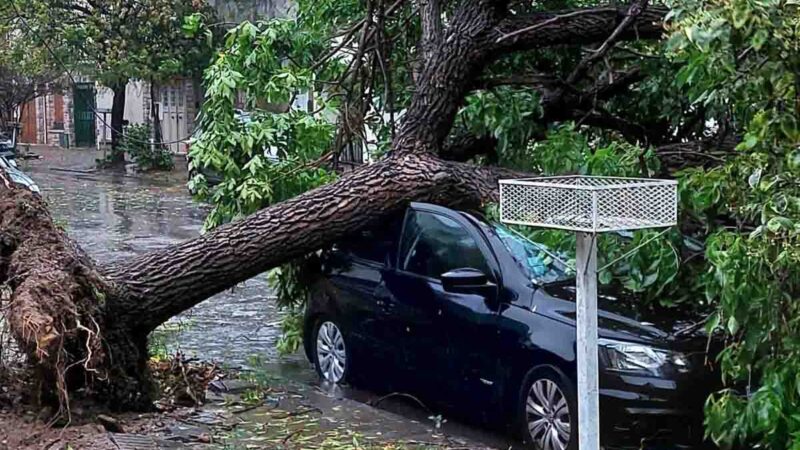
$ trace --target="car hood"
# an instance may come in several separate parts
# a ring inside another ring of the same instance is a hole
[[[651,344],[698,347],[703,346],[707,343],[707,337],[701,324],[702,318],[698,315],[665,308],[646,308],[637,297],[616,286],[601,286],[598,293],[598,317],[599,335],[603,338],[641,342]],[[576,319],[576,288],[573,281],[551,284],[539,289],[535,295],[536,312],[556,319],[574,324]]]

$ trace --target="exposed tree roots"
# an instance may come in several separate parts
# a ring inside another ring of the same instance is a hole
[[[17,343],[30,361],[34,361],[43,386],[48,386],[42,392],[43,400],[58,400],[59,404],[68,409],[69,390],[93,382],[92,378],[103,379],[108,377],[106,355],[103,343],[105,297],[110,288],[94,267],[93,262],[59,229],[55,227],[45,205],[37,195],[20,189],[0,188],[0,231],[0,291],[5,292],[0,298],[0,308]]]

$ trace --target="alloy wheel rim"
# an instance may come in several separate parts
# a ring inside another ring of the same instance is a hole
[[[331,322],[325,322],[320,325],[318,332],[316,343],[317,353],[317,357],[321,373],[325,380],[334,383],[339,383],[343,378],[347,362],[346,351],[343,335],[337,326]]]
[[[565,450],[570,440],[570,415],[569,406],[565,396],[556,383],[548,379],[539,379],[532,384],[526,400],[526,418],[530,439],[540,450]]]

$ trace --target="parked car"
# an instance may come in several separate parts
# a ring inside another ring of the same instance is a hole
[[[13,138],[6,133],[0,132],[0,157],[3,157],[16,166],[15,159],[16,154],[15,149],[16,146]]]
[[[20,185],[34,192],[39,193],[40,190],[37,184],[26,174],[17,168],[17,166],[13,159],[9,159],[4,156],[0,156],[0,171],[3,171],[10,179],[10,181]]]
[[[340,242],[323,262],[323,278],[311,292],[304,323],[305,352],[321,378],[332,383],[367,380],[398,383],[405,389],[450,406],[450,410],[497,424],[512,424],[530,448],[548,450],[577,449],[576,346],[575,279],[569,268],[544,246],[524,239],[502,225],[471,214],[428,204],[413,203],[402,215]],[[705,364],[707,339],[693,332],[685,336],[687,320],[639,311],[634,300],[608,289],[599,295],[601,428],[604,446],[640,446],[643,439],[693,446],[702,441],[702,406],[718,379]]]

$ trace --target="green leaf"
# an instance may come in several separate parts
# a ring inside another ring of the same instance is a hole
[[[792,230],[794,226],[794,221],[786,217],[776,216],[778,217],[772,217],[767,223],[767,229],[772,232],[775,233],[781,230]]]
[[[740,144],[736,145],[738,150],[749,150],[755,147],[758,143],[758,138],[756,135],[748,133]]]
[[[768,34],[767,30],[762,28],[757,31],[754,35],[751,41],[752,46],[756,50],[760,50],[768,39]]]
[[[735,317],[731,316],[728,320],[727,327],[728,332],[733,335],[739,330],[739,324]]]
[[[721,316],[719,312],[714,312],[709,318],[707,322],[705,327],[706,331],[709,335],[713,333],[719,326],[721,321]]]
[[[659,275],[658,271],[654,273],[648,274],[644,279],[642,286],[644,288],[651,286],[658,280]]]
[[[738,7],[733,10],[732,21],[734,28],[740,29],[745,26],[749,18],[749,11],[741,7]]]
[[[613,276],[610,270],[604,270],[599,273],[599,275],[598,279],[600,283],[605,285],[609,284],[612,280]]]

